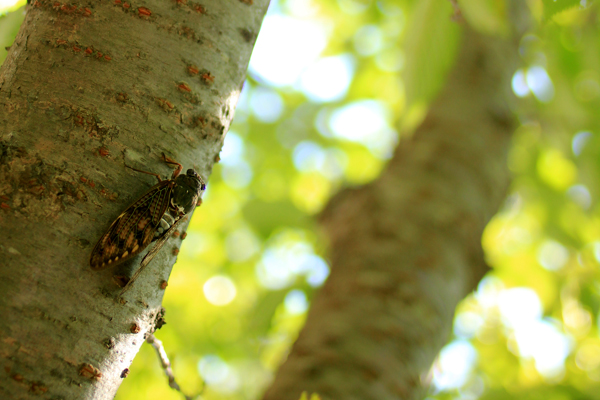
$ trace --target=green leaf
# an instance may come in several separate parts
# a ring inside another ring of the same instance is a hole
[[[25,16],[24,8],[20,8],[16,10],[0,16],[0,65],[3,63],[8,53],[7,48],[12,45],[14,41]]]
[[[548,20],[552,18],[557,14],[566,10],[569,9],[580,6],[580,0],[542,0],[543,5],[544,9],[543,10],[544,20]]]
[[[507,3],[503,0],[463,0],[459,3],[462,14],[468,22],[470,26],[479,31],[486,34],[501,35],[503,36],[509,33],[509,26],[507,14]]]
[[[405,49],[406,53],[406,66],[404,76],[407,102],[410,107],[422,102],[429,102],[435,95],[441,87],[449,69],[453,63],[456,53],[459,35],[459,25],[452,20],[453,10],[450,1],[423,0],[418,2],[406,35]]]

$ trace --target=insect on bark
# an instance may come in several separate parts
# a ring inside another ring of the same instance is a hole
[[[127,167],[133,170],[155,176],[160,181],[128,208],[115,220],[93,249],[90,260],[91,269],[98,270],[119,264],[135,256],[145,249],[151,242],[156,241],[154,245],[142,260],[139,268],[127,283],[120,293],[119,297],[128,290],[140,274],[171,236],[177,227],[197,205],[206,187],[201,177],[192,169],[188,169],[185,175],[181,175],[182,165],[162,154],[164,163],[177,166],[170,179],[162,180],[158,174]]]

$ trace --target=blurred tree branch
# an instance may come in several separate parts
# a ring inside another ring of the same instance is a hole
[[[444,87],[430,107],[426,117],[412,137],[402,140],[386,170],[377,181],[358,189],[347,189],[332,199],[322,216],[322,223],[331,240],[331,275],[313,302],[304,328],[265,396],[264,400],[297,400],[303,391],[318,393],[324,399],[421,399],[425,393],[430,366],[439,351],[449,338],[455,307],[475,287],[486,271],[481,244],[482,231],[504,199],[510,181],[505,159],[515,124],[511,106],[510,78],[516,67],[518,43],[527,14],[519,4],[511,17],[515,33],[509,38],[486,36],[465,25],[458,59]]]

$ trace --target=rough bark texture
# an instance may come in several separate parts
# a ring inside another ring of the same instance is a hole
[[[499,40],[465,29],[460,53],[446,85],[412,138],[402,140],[388,168],[376,182],[356,190],[347,190],[333,199],[323,215],[323,223],[331,239],[331,275],[313,302],[305,326],[264,400],[298,400],[301,391],[316,392],[324,399],[364,400],[421,399],[425,392],[423,382],[436,355],[449,338],[455,307],[474,287],[486,271],[480,240],[485,225],[497,210],[504,198],[509,180],[505,160],[514,122],[508,103],[510,96],[510,75],[514,70],[517,40]]]
[[[29,4],[25,21],[0,72],[0,294],[0,399],[112,399],[122,379],[121,375],[160,318],[161,281],[167,279],[175,259],[172,249],[181,245],[180,239],[171,240],[125,296],[126,305],[114,301],[119,289],[111,280],[114,273],[130,273],[139,264],[140,256],[121,268],[94,272],[89,267],[89,255],[95,243],[119,213],[154,184],[155,178],[125,169],[124,164],[169,176],[172,170],[160,162],[161,151],[207,178],[232,117],[253,45],[269,1],[207,0],[199,4],[191,1],[149,0],[139,3],[118,0],[68,3],[36,0]]]

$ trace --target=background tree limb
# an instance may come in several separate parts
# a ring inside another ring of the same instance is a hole
[[[387,169],[377,181],[364,187],[344,191],[333,199],[323,214],[322,222],[331,239],[331,275],[312,303],[305,327],[265,396],[265,400],[296,400],[303,391],[319,393],[324,399],[421,399],[424,394],[427,373],[435,357],[448,338],[456,305],[472,290],[486,271],[481,245],[482,230],[503,201],[509,181],[505,158],[515,123],[510,107],[510,76],[515,70],[517,35],[507,40],[486,36],[465,27],[459,56],[443,90],[412,137],[401,141]]]

